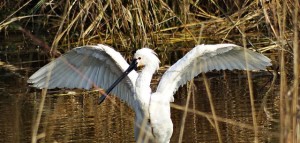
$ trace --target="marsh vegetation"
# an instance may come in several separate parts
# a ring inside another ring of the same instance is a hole
[[[108,141],[106,139],[116,142],[120,141],[133,142],[132,122],[134,115],[126,105],[118,101],[108,102],[101,108],[93,101],[97,96],[86,91],[80,92],[76,95],[61,96],[60,92],[53,94],[29,91],[26,82],[27,77],[44,64],[75,47],[82,45],[102,43],[109,45],[122,52],[130,60],[131,52],[145,46],[152,48],[160,55],[162,69],[158,72],[157,79],[167,65],[171,65],[185,53],[198,44],[221,43],[233,43],[257,51],[271,58],[273,66],[269,68],[267,72],[215,71],[204,76],[200,76],[186,86],[175,97],[181,99],[173,104],[172,111],[178,129],[174,129],[173,142],[189,141],[200,142],[300,142],[299,105],[299,43],[299,0],[262,0],[258,1],[230,0],[226,1],[220,0],[157,0],[137,1],[117,0],[113,1],[87,0],[60,1],[56,0],[1,0],[0,5],[0,66],[1,72],[0,91],[2,112],[10,118],[2,116],[0,132],[4,142],[20,142],[24,140],[34,142],[42,141],[47,142],[60,141],[58,142]],[[104,119],[100,114],[106,115],[115,114]],[[97,122],[104,120],[110,123],[104,124]],[[123,125],[114,125],[118,123]]]

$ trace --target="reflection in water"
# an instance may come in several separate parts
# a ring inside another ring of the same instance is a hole
[[[97,95],[92,95],[85,94],[73,96],[56,96],[48,95],[44,107],[39,133],[45,133],[45,136],[40,139],[45,142],[134,142],[134,133],[133,129],[134,113],[129,107],[115,98],[111,97],[101,105],[97,105]],[[30,142],[31,138],[32,124],[41,98],[39,90],[35,93],[27,93],[28,89],[24,79],[11,81],[6,79],[5,81],[1,79],[0,86],[0,110],[1,114],[0,119],[0,142]],[[227,72],[225,77],[218,76],[213,78],[209,78],[210,87],[217,116],[229,119],[252,126],[252,122],[251,107],[247,81],[244,74],[237,75],[232,72]],[[218,137],[216,131],[207,118],[192,113],[188,113],[186,119],[183,137],[183,142],[218,142]],[[236,125],[223,122],[219,122],[220,129],[223,142],[253,142],[254,138],[254,134],[253,130],[240,127]],[[199,77],[195,79],[195,89],[188,108],[211,114],[211,110],[205,88],[204,84]],[[264,114],[260,115],[258,123],[262,128],[259,132],[259,142],[278,142],[278,136],[273,132],[278,132],[277,123],[267,120]],[[264,87],[270,77],[266,76],[264,77],[258,77],[253,79],[255,98],[255,102],[257,113],[259,113],[262,98],[269,86]],[[183,111],[172,109],[172,117],[174,125],[174,132],[171,142],[177,142],[179,138],[181,124],[183,115]],[[182,87],[176,95],[175,100],[175,104],[185,106],[187,98],[187,87]],[[278,112],[274,107],[274,102],[273,98],[278,93],[274,93],[274,96],[268,100],[268,107],[272,113],[278,116]]]
[[[89,95],[87,94],[63,96],[54,96],[48,94],[46,100],[38,133],[41,135],[40,142],[134,142],[134,133],[133,129],[134,113],[128,106],[116,99],[111,97],[102,104],[97,106],[97,95]],[[35,120],[41,97],[39,89],[36,93],[30,92],[26,82],[27,77],[30,73],[22,71],[11,71],[0,66],[0,142],[31,142],[32,127]],[[218,76],[207,74],[209,80],[210,88],[217,116],[245,124],[252,127],[252,119],[250,99],[247,80],[245,72],[226,72],[226,76],[223,76],[222,72],[214,72]],[[262,111],[261,107],[262,99],[269,87],[270,76],[260,76],[259,73],[253,73],[253,81],[255,100],[255,107],[259,116],[257,117],[260,128],[258,133],[259,137],[259,142],[278,142],[279,138],[277,134],[279,131],[277,123],[269,120]],[[184,125],[183,142],[193,143],[194,142],[207,142],[211,143],[218,142],[218,137],[215,129],[207,118],[193,113],[188,113]],[[252,129],[243,128],[235,124],[224,122],[219,122],[219,126],[223,142],[253,142],[254,138],[254,133]],[[211,109],[203,81],[198,77],[195,81],[195,89],[193,94],[189,103],[189,108],[206,113],[211,115]],[[27,57],[35,57],[42,58],[38,54],[19,49],[21,52],[16,58],[15,54],[4,54],[0,53],[0,60],[5,60],[18,67],[41,67],[44,63],[33,64],[21,61]],[[172,118],[174,125],[174,131],[171,142],[178,142],[184,112],[180,110],[172,108]],[[278,90],[275,90],[268,99],[267,106],[273,117],[278,119],[279,113],[274,104],[275,100],[278,96]],[[175,105],[185,106],[187,101],[187,86],[180,88],[175,97]],[[163,60],[162,63],[167,63],[171,60],[176,61],[173,56],[167,60]],[[3,50],[3,46],[1,51],[11,50],[18,51],[18,50],[10,48]],[[181,53],[175,53],[180,57]],[[28,61],[37,61],[29,59]]]

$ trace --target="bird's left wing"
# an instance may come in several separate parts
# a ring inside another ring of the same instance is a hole
[[[28,83],[31,83],[33,87],[40,88],[46,88],[50,89],[57,88],[77,88],[90,89],[94,87],[98,87],[103,89],[107,89],[129,66],[129,65],[119,52],[118,52],[106,45],[99,44],[92,46],[84,46],[75,48],[70,51],[64,55],[58,58],[46,65],[36,72],[28,79]],[[134,91],[135,82],[137,77],[137,71],[132,71],[111,92],[126,102],[130,105],[133,106],[135,98]]]
[[[161,93],[161,95],[167,95],[166,99],[172,101],[174,100],[173,95],[179,87],[183,85],[188,81],[192,79],[199,74],[214,70],[231,70],[235,69],[242,70],[262,70],[266,69],[266,66],[270,66],[271,64],[270,62],[271,60],[263,55],[241,47],[233,44],[218,44],[214,45],[199,45],[194,48],[189,52],[182,58],[169,68],[162,77],[160,82],[157,88],[157,92]],[[248,60],[244,59],[246,54],[247,59]]]

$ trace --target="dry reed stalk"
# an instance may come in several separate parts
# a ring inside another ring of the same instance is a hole
[[[31,142],[34,143],[35,143],[40,139],[44,137],[45,137],[45,133],[39,134],[38,133],[39,126],[41,122],[41,119],[43,111],[45,100],[47,93],[47,89],[42,89],[41,96],[42,96],[41,99],[38,110],[38,112],[34,125],[33,123],[32,136]],[[53,66],[51,68],[50,66],[50,71],[48,72],[45,81],[46,79],[46,87],[48,87],[48,82],[50,81],[51,77],[52,70]]]
[[[299,43],[300,45],[298,32],[299,28],[299,24],[300,24],[298,20],[300,20],[299,17],[299,1],[297,0],[295,0],[294,4],[295,4],[294,14],[293,18],[293,22],[294,28],[293,26],[294,34],[293,41],[293,45],[294,61],[293,59],[294,67],[294,80],[293,89],[294,91],[292,99],[292,113],[291,111],[292,117],[292,131],[293,135],[292,138],[292,142],[294,142],[295,143],[300,141],[299,122],[299,113],[298,109],[299,103],[299,80],[300,76],[299,71],[300,73],[300,68],[299,63],[300,65],[300,59],[299,54],[300,56]]]
[[[36,117],[36,119],[33,125],[32,130],[32,136],[31,143],[36,143],[41,137],[45,137],[44,136],[43,134],[38,134],[39,124],[40,126],[41,121],[41,117],[43,112],[44,104],[47,92],[47,89],[43,89],[41,95],[42,95],[41,100],[39,104],[38,113]]]
[[[285,123],[285,119],[286,112],[285,110],[287,105],[286,100],[286,96],[285,98],[287,91],[287,84],[285,68],[284,64],[285,62],[284,55],[285,57],[285,51],[283,50],[281,50],[280,63],[280,133],[280,142],[283,143],[286,137],[285,134],[286,134]]]
[[[9,21],[14,21],[11,19],[15,19],[16,18],[11,18],[11,17],[21,10],[23,8],[29,4],[32,0],[27,1],[24,5],[23,5],[16,10],[11,14],[4,19],[4,20],[0,22],[0,30],[4,27],[8,25],[10,23],[12,22],[6,22]],[[4,24],[5,21],[6,24]],[[12,20],[7,20],[10,19]],[[19,17],[18,15],[17,17]]]
[[[287,92],[287,84],[285,66],[285,54],[284,45],[281,41],[280,44],[280,49],[281,47],[280,54],[280,141],[281,143],[285,142],[286,135],[286,108],[288,105],[286,96]],[[283,6],[283,11],[282,24],[279,26],[282,26],[280,33],[281,37],[280,39],[282,39],[284,37],[286,22],[286,3],[284,3]],[[273,32],[275,35],[276,37],[276,34],[277,33]],[[271,22],[269,21],[268,21],[269,23]],[[266,16],[266,13],[265,14]]]
[[[199,139],[198,138],[197,129],[197,124],[196,120],[197,116],[195,113],[196,109],[196,103],[194,91],[193,90],[192,98],[193,104],[192,102],[193,116],[193,122],[195,129],[194,127],[195,131],[195,140]]]
[[[57,47],[58,43],[65,34],[65,33],[69,33],[70,30],[75,23],[84,12],[84,10],[88,9],[89,8],[91,3],[86,3],[83,8],[84,9],[81,9],[78,15],[74,18],[72,20],[69,24],[66,29],[62,30],[62,28],[66,20],[69,20],[66,18],[70,15],[72,7],[73,7],[76,1],[74,1],[69,8],[67,3],[65,7],[65,10],[62,21],[61,22],[60,27],[54,39],[51,47],[51,51],[56,51],[57,49]]]
[[[248,56],[245,51],[246,70],[247,74],[248,85],[249,89],[249,93],[251,105],[252,119],[254,130],[253,129],[254,133],[254,142],[257,143],[258,143],[258,127],[256,117],[257,116],[255,106],[254,100],[253,85],[251,77],[251,71],[248,70]],[[245,49],[246,47],[246,39],[245,34],[241,34],[243,35],[243,45]]]
[[[194,83],[192,80],[191,83],[190,81],[187,89],[187,98],[184,111],[182,118],[182,120],[180,128],[180,132],[179,136],[178,143],[181,143],[183,141],[183,137],[185,125],[187,114],[190,101],[191,94],[192,95],[194,95],[193,89]]]
[[[222,140],[222,138],[219,126],[217,119],[217,116],[215,112],[215,109],[212,97],[210,90],[210,87],[206,76],[204,72],[202,75],[202,76],[204,80],[206,91],[208,96],[211,109],[212,115],[213,115],[214,125],[215,128],[217,133],[219,143],[220,143],[224,142]]]
[[[149,119],[144,118],[140,128],[140,130],[138,138],[136,141],[137,142],[143,142],[143,140],[148,141],[149,140],[149,136],[146,136],[144,139],[144,137],[147,133],[145,129],[147,129],[145,127],[147,126],[148,120]]]

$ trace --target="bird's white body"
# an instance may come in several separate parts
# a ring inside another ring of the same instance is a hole
[[[270,59],[262,55],[233,44],[218,44],[214,45],[198,45],[168,69],[162,77],[160,82],[155,92],[151,92],[150,83],[153,75],[159,67],[159,60],[153,50],[147,48],[143,48],[137,51],[134,56],[137,61],[138,66],[145,66],[139,74],[133,70],[113,91],[114,94],[126,102],[136,112],[135,123],[135,137],[137,142],[150,142],[165,143],[169,142],[173,132],[173,125],[171,120],[170,103],[174,101],[173,95],[177,90],[181,86],[202,72],[207,72],[213,70],[237,69],[244,70],[265,70],[267,66],[271,66]],[[30,77],[28,82],[33,84],[32,86],[39,88],[83,88],[88,89],[95,87],[107,88],[129,65],[120,54],[108,46],[99,44],[95,46],[87,46],[76,48],[65,55],[55,60],[42,68]]]

